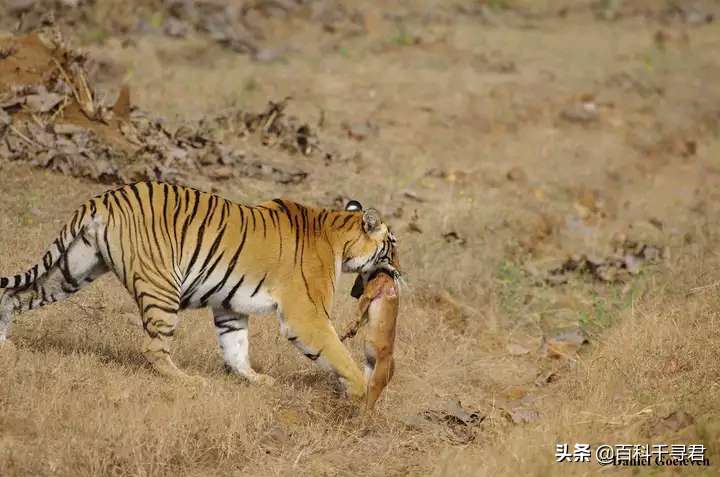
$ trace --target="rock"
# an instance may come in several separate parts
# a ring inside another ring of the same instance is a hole
[[[285,58],[286,49],[278,48],[259,48],[253,55],[253,59],[258,62],[263,63],[270,63],[279,61],[283,61]]]
[[[7,0],[4,2],[8,13],[14,16],[18,16],[32,9],[36,2],[36,0]]]
[[[507,179],[514,182],[518,182],[523,183],[527,182],[527,175],[525,171],[519,166],[515,166],[508,171],[506,175]]]
[[[186,22],[170,16],[167,20],[164,25],[164,31],[166,35],[173,37],[179,38],[183,38],[187,36],[190,31],[190,26]]]
[[[561,118],[569,122],[586,124],[597,121],[599,116],[597,107],[594,102],[583,102],[578,104],[574,104],[562,110],[560,114]]]

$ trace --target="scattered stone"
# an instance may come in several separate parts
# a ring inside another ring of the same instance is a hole
[[[449,231],[451,232],[443,233],[443,237],[447,243],[456,244],[462,246],[466,246],[466,238],[462,237],[455,231]]]
[[[527,175],[523,168],[519,166],[514,166],[507,172],[506,176],[509,181],[523,183],[527,182]]]
[[[590,101],[570,105],[561,111],[560,117],[566,121],[575,123],[588,124],[597,121],[599,115],[596,103]]]
[[[352,123],[354,124],[343,123],[342,127],[347,131],[348,137],[357,141],[362,141],[368,138],[372,134],[374,133],[374,129],[372,125],[368,122],[364,122],[362,123]]]
[[[406,191],[403,191],[403,196],[416,202],[422,203],[425,202],[425,199],[421,197],[416,193],[412,191],[408,190],[404,190]]]

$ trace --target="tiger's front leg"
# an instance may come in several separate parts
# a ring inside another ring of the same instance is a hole
[[[215,325],[218,336],[219,345],[223,352],[225,364],[231,371],[253,383],[258,383],[270,385],[274,383],[274,379],[269,376],[262,374],[256,372],[251,366],[249,358],[249,346],[248,315],[234,313],[224,310],[213,310],[214,320]]]
[[[335,373],[343,384],[347,394],[353,400],[360,401],[364,399],[366,388],[363,374],[352,358],[350,353],[340,340],[329,319],[322,312],[318,312],[313,304],[304,304],[291,307],[280,315],[282,334],[307,357]]]

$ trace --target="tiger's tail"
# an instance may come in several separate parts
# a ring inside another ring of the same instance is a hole
[[[64,226],[58,236],[43,256],[42,263],[37,263],[24,273],[6,277],[0,277],[0,290],[5,289],[22,289],[28,287],[45,274],[58,263],[61,258],[70,246],[80,235],[90,216],[89,211],[95,209],[95,205],[93,202],[84,205],[76,211],[69,223]]]

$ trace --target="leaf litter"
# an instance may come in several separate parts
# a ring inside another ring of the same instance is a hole
[[[418,415],[406,416],[403,421],[409,428],[434,428],[440,432],[446,440],[455,445],[465,445],[475,440],[480,430],[480,425],[486,420],[486,415],[482,411],[467,408],[458,399],[449,399],[436,401],[430,408],[423,411]]]
[[[658,263],[666,257],[668,253],[666,248],[655,245],[628,239],[615,245],[615,250],[607,256],[599,256],[592,254],[584,254],[572,255],[563,260],[559,265],[543,270],[531,263],[526,264],[525,269],[529,275],[535,278],[541,283],[552,285],[562,285],[568,283],[572,275],[578,275],[587,276],[595,280],[608,283],[625,283],[633,276],[640,274],[643,267],[649,264]]]
[[[295,161],[273,162],[266,157],[268,150],[281,151],[287,156],[334,155],[321,149],[317,135],[311,126],[286,113],[289,98],[269,103],[262,112],[250,112],[235,108],[194,122],[188,121],[172,129],[159,118],[131,106],[129,87],[123,87],[113,106],[99,101],[87,73],[87,57],[67,47],[59,36],[51,39],[41,33],[0,40],[0,51],[10,52],[0,62],[0,157],[106,183],[121,183],[143,180],[179,181],[184,178],[202,176],[216,180],[224,180],[239,176],[271,181],[283,184],[300,184],[309,174],[295,165]]]

